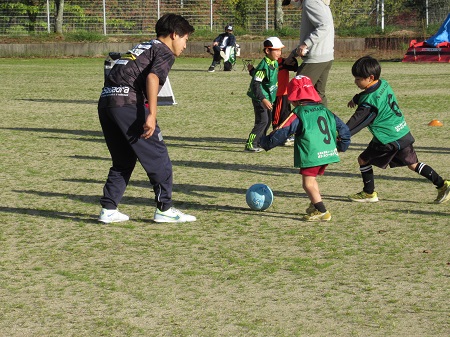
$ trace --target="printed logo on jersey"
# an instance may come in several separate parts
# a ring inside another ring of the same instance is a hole
[[[402,129],[406,127],[406,121],[403,121],[403,122],[396,126],[395,127],[396,132],[398,132],[402,130]]]
[[[276,83],[275,85],[270,86],[269,91],[269,92],[273,93],[271,92],[276,92],[278,87]]]
[[[322,151],[317,153],[317,158],[325,158],[329,157],[338,156],[338,152],[336,148],[334,150]]]
[[[101,94],[101,97],[122,96],[128,96],[129,92],[130,92],[130,88],[125,86],[121,86],[119,87],[104,87]]]
[[[151,40],[153,41],[141,43],[135,46],[130,50],[128,52],[136,57],[143,53],[146,50],[150,49],[153,45],[154,44],[161,43],[160,41],[156,40]]]
[[[129,61],[130,60],[120,59],[116,61],[115,64],[116,65],[126,65]]]

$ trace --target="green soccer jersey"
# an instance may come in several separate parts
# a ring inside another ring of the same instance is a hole
[[[252,89],[254,82],[258,80],[261,84],[261,89],[264,97],[272,103],[276,100],[276,94],[278,86],[278,62],[270,60],[268,57],[266,57],[257,65],[248,90],[247,95],[254,100],[260,100],[256,96]]]
[[[319,166],[332,163],[339,162],[340,160],[336,146],[336,123],[334,115],[322,104],[315,104],[311,105],[297,106],[293,111],[300,120],[301,130],[297,130],[294,148],[294,166],[298,168],[305,168]]]
[[[378,111],[377,116],[368,127],[373,136],[383,144],[386,144],[397,140],[406,135],[410,130],[406,123],[405,119],[398,105],[397,100],[393,91],[389,84],[385,80],[380,80],[380,86],[375,91],[367,93],[364,92],[359,95],[358,106],[365,104],[376,107]]]

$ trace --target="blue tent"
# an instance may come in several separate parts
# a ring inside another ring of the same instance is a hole
[[[443,42],[450,42],[449,38],[450,34],[450,12],[447,17],[436,34],[424,41],[428,44],[433,46],[437,46],[439,44]]]

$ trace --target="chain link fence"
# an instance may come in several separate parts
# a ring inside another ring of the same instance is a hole
[[[153,0],[66,0],[64,7],[63,33],[78,32],[82,31],[108,35],[118,35],[153,34],[156,21],[162,15],[169,12],[184,15],[197,30],[202,29],[221,32],[226,24],[230,23],[235,25],[237,33],[242,32],[259,35],[262,31],[275,29],[275,0],[269,0],[253,1],[253,8],[236,17],[225,1],[201,0],[169,0],[165,1]],[[55,25],[55,4],[53,0],[38,0],[34,1],[37,5],[28,10],[21,0],[10,1],[2,0],[0,4],[0,35],[11,35],[15,36],[53,32]],[[340,6],[338,1],[331,5],[337,28],[348,23],[349,18],[357,18],[352,21],[354,25],[379,26],[380,0],[366,1],[354,0],[352,8]],[[450,11],[450,0],[424,0],[424,8],[428,4],[426,15],[428,24],[440,24]],[[283,27],[289,27],[297,29],[301,15],[301,11],[292,6],[283,7]],[[395,24],[399,17],[393,17],[386,8],[385,16],[387,24]],[[403,20],[400,24],[415,22],[419,25],[419,20],[408,14],[408,20]],[[425,16],[422,11],[421,16]]]

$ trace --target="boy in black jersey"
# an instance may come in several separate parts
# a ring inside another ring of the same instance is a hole
[[[172,206],[172,165],[156,118],[157,112],[157,96],[160,89],[164,84],[176,57],[180,55],[186,47],[186,43],[190,34],[194,32],[194,28],[181,15],[167,14],[161,17],[156,24],[155,29],[157,38],[148,42],[139,44],[122,56],[116,63],[106,78],[98,105],[98,113],[105,140],[113,161],[103,191],[103,196],[100,201],[102,209],[98,220],[105,223],[117,222],[129,220],[128,216],[118,211],[117,207],[121,200],[138,159],[146,172],[155,195],[156,208],[153,219],[156,222],[177,222],[196,221],[195,217],[181,212]],[[148,100],[148,110],[144,107]]]
[[[375,191],[374,178],[372,165],[382,168],[406,166],[429,180],[436,186],[438,193],[434,203],[442,203],[450,200],[450,182],[444,179],[425,163],[419,162],[413,146],[414,139],[399,107],[393,90],[385,80],[380,79],[381,67],[377,60],[368,55],[357,60],[352,67],[352,73],[355,79],[355,84],[363,91],[353,97],[348,106],[352,108],[357,107],[356,111],[347,123],[352,136],[367,126],[373,136],[373,138],[366,149],[362,152],[358,158],[364,186],[361,192],[349,196],[350,200],[358,202],[378,202],[378,196]]]

